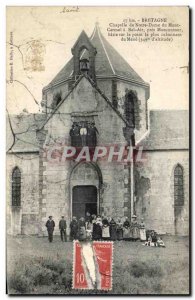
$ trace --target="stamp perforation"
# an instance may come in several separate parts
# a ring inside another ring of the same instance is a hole
[[[73,256],[72,279],[73,277],[72,284],[72,289],[79,290],[103,290],[108,291],[112,290],[113,278],[113,253],[114,245],[113,241],[93,241],[86,244],[92,252],[92,261],[90,262],[90,257],[85,257],[83,254],[83,249],[82,242],[75,240],[73,244]],[[91,284],[91,272],[94,272],[95,278]],[[75,277],[79,273],[79,283],[75,281]],[[104,245],[108,245],[108,247],[100,247],[101,249],[100,251],[97,246],[102,246]],[[102,273],[102,268],[106,268],[105,269],[105,273]],[[107,266],[105,267],[105,260],[107,262]],[[89,268],[89,263],[91,263],[91,268]],[[78,242],[81,245],[78,248]],[[91,288],[91,285],[94,285],[94,288]],[[82,281],[80,278],[81,274],[82,276]],[[88,267],[85,267],[87,263]],[[106,277],[109,277],[108,281]],[[82,273],[80,272],[82,268]],[[90,282],[88,281],[90,277]]]

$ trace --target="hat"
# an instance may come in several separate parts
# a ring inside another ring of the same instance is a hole
[[[61,218],[64,218],[64,216],[61,216]]]

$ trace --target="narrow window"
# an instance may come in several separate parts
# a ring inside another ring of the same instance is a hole
[[[54,97],[54,105],[55,107],[61,102],[62,98],[61,92],[57,92]]]
[[[184,204],[184,195],[183,178],[183,170],[182,166],[178,164],[175,168],[174,173],[174,202],[175,206],[183,206]]]
[[[12,173],[12,206],[16,207],[21,206],[21,173],[18,167],[15,167]]]
[[[112,103],[115,108],[119,107],[118,106],[117,99],[117,84],[116,80],[112,80]]]
[[[135,120],[134,103],[134,97],[132,93],[128,93],[126,96],[125,103],[125,117],[128,122],[129,122],[130,126],[134,128],[135,126]]]

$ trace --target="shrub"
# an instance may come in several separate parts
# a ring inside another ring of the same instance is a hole
[[[8,289],[9,289],[11,294],[12,294],[12,290],[16,291],[17,293],[24,294],[29,293],[29,292],[32,288],[32,284],[30,280],[21,272],[17,272],[10,275],[10,276],[8,280]]]
[[[70,290],[72,286],[72,276],[71,272],[64,271],[61,275],[61,283],[65,288],[66,289]]]
[[[44,268],[41,266],[37,266],[37,270],[33,273],[34,285],[50,285],[57,282],[58,280],[58,273],[52,270],[47,270],[49,269]]]
[[[58,274],[62,274],[65,268],[65,263],[61,261],[62,262],[58,261],[57,261],[49,259],[44,259],[41,261],[41,265],[46,268],[57,272]]]

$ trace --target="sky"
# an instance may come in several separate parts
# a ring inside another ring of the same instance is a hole
[[[150,98],[148,103],[149,109],[188,109],[189,102],[188,89],[188,49],[189,45],[188,36],[188,9],[184,7],[90,7],[79,7],[78,12],[68,12],[62,13],[63,7],[33,7],[7,7],[7,73],[6,77],[7,81],[7,108],[10,113],[19,113],[25,110],[29,112],[38,112],[41,106],[36,104],[41,102],[42,92],[42,88],[50,82],[72,56],[71,49],[83,28],[89,37],[92,33],[96,22],[98,21],[101,32],[109,42],[126,60],[131,66],[144,80],[150,84]],[[119,37],[108,36],[107,26],[111,23],[122,23],[124,19],[131,18],[139,20],[142,18],[154,18],[166,18],[171,22],[180,24],[182,29],[182,37],[176,39],[172,42],[127,42],[121,41]],[[29,62],[33,54],[33,45],[39,45],[40,68],[33,69]],[[14,43],[12,49],[10,43]]]

